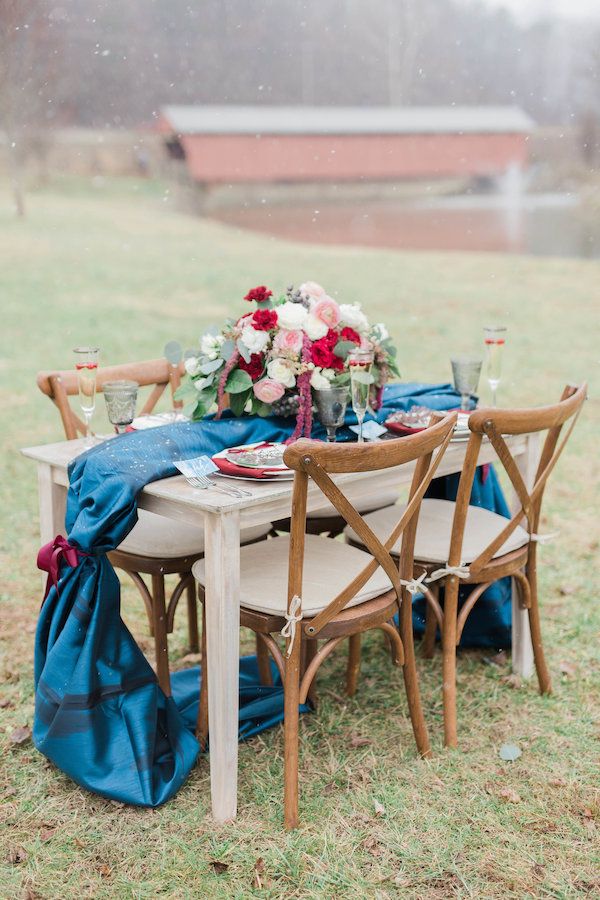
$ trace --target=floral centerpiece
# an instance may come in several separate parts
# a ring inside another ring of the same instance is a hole
[[[266,285],[253,288],[243,298],[254,307],[238,319],[229,319],[222,328],[210,328],[201,338],[199,351],[186,351],[185,365],[186,375],[175,397],[184,401],[184,412],[196,420],[210,412],[216,404],[218,418],[227,405],[237,417],[246,414],[294,414],[298,419],[292,439],[310,435],[312,423],[312,391],[349,383],[350,379],[347,360],[349,353],[358,347],[371,350],[375,356],[370,375],[372,408],[379,407],[384,384],[391,376],[399,374],[395,362],[396,351],[383,324],[371,325],[359,304],[338,304],[318,283],[306,282],[295,290],[292,286],[276,300]]]

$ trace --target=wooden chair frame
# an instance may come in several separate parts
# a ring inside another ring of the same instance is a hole
[[[542,501],[547,481],[571,436],[587,394],[586,383],[577,387],[567,386],[557,404],[539,408],[511,409],[479,409],[469,416],[470,436],[457,494],[447,564],[440,572],[444,573],[445,597],[443,611],[439,603],[438,592],[439,581],[423,589],[427,602],[427,622],[423,645],[425,657],[433,654],[436,626],[440,627],[442,637],[444,717],[445,744],[451,747],[457,747],[456,694],[456,647],[460,640],[466,619],[477,601],[489,586],[499,579],[508,576],[514,578],[519,591],[521,605],[528,610],[535,665],[541,693],[551,693],[551,681],[544,655],[540,624],[537,584],[537,543]],[[513,487],[519,503],[518,508],[498,535],[467,567],[463,567],[461,556],[470,498],[481,444],[484,436],[489,439]],[[515,435],[547,431],[532,489],[527,488],[503,435]],[[493,556],[522,522],[526,527],[531,540],[523,547],[498,557]],[[476,586],[458,614],[458,595],[460,582]],[[430,573],[439,565],[425,560],[416,560]],[[561,440],[561,431],[568,421],[568,427]]]
[[[173,631],[175,613],[179,600],[185,591],[187,605],[189,649],[193,654],[199,652],[199,640],[196,591],[190,567],[204,554],[173,558],[148,557],[117,550],[108,554],[112,564],[126,572],[137,587],[145,606],[151,635],[154,639],[158,682],[164,692],[170,696],[170,680],[167,635]],[[97,375],[97,390],[101,392],[106,382],[125,379],[135,381],[142,387],[152,387],[139,415],[151,414],[168,385],[171,391],[173,406],[180,409],[181,402],[175,400],[174,394],[181,381],[183,365],[173,366],[165,358],[98,368]],[[77,374],[73,369],[38,373],[37,384],[41,391],[53,401],[60,413],[66,437],[71,440],[85,434],[85,425],[75,413],[69,402],[69,397],[78,395]],[[180,577],[171,595],[167,600],[165,589],[166,574],[175,574]],[[146,584],[143,575],[150,576],[151,588]]]
[[[430,755],[430,746],[420,699],[412,633],[412,607],[409,590],[415,590],[413,577],[415,536],[421,501],[440,463],[452,435],[456,419],[456,412],[432,417],[434,423],[422,433],[395,441],[364,445],[328,444],[302,439],[287,447],[283,460],[295,473],[292,499],[287,592],[287,616],[260,613],[246,608],[241,609],[241,624],[253,629],[275,661],[284,685],[284,819],[286,828],[296,828],[298,823],[298,706],[309,698],[314,679],[321,664],[345,638],[350,638],[349,671],[355,666],[361,633],[376,628],[383,630],[390,639],[396,664],[402,665],[409,710],[418,751],[423,756]],[[303,621],[301,613],[302,579],[305,546],[308,479],[312,479],[342,517],[362,538],[372,557],[362,571],[315,617]],[[399,520],[385,544],[379,540],[330,476],[335,474],[378,470],[415,462],[415,469],[405,510],[399,512]],[[381,596],[348,608],[348,604],[379,568],[385,570],[393,588]],[[207,732],[206,678],[203,678],[198,725],[199,739],[205,740]],[[273,636],[287,626],[294,621],[292,632],[286,631],[286,650],[283,654]],[[402,545],[399,561],[389,552],[401,537]],[[399,629],[393,623],[393,617],[399,610]],[[322,647],[318,647],[319,638],[326,640]]]

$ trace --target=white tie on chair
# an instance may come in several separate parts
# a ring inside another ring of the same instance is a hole
[[[289,658],[292,652],[296,634],[296,625],[302,620],[303,616],[301,607],[302,603],[301,598],[297,595],[293,595],[289,612],[285,613],[286,623],[280,633],[283,638],[291,639],[285,657]]]

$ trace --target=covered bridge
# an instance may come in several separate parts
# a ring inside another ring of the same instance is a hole
[[[208,106],[167,106],[161,112],[160,125],[170,155],[185,161],[192,179],[208,184],[247,182],[392,181],[416,178],[444,178],[458,176],[489,177],[503,172],[512,166],[526,164],[528,136],[535,124],[520,108],[507,106],[388,107]]]

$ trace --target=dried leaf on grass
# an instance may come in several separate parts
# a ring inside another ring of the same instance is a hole
[[[24,744],[31,740],[31,729],[27,726],[20,726],[11,733],[9,739],[11,743],[16,746],[19,746]]]
[[[357,748],[365,746],[372,744],[372,740],[370,738],[356,734],[352,734],[350,737],[349,744],[351,748]]]
[[[270,887],[270,880],[265,877],[265,865],[263,857],[259,857],[255,862],[254,867],[252,883],[252,887],[256,889],[262,889]]]
[[[508,803],[513,803],[515,804],[521,802],[521,797],[517,792],[512,789],[508,788],[504,788],[498,792],[498,796],[503,800]]]
[[[16,846],[9,849],[6,859],[9,865],[17,865],[23,862],[27,859],[27,854],[24,848],[20,846]]]
[[[1,699],[0,700],[0,708],[3,709],[11,709],[15,707],[15,705],[13,701],[8,698],[3,698]]]
[[[40,833],[40,839],[42,842],[46,842],[50,840],[54,835],[57,829],[53,827],[45,827]]]
[[[225,873],[229,870],[229,865],[219,860],[209,860],[209,865],[212,869],[215,874],[220,875]]]

